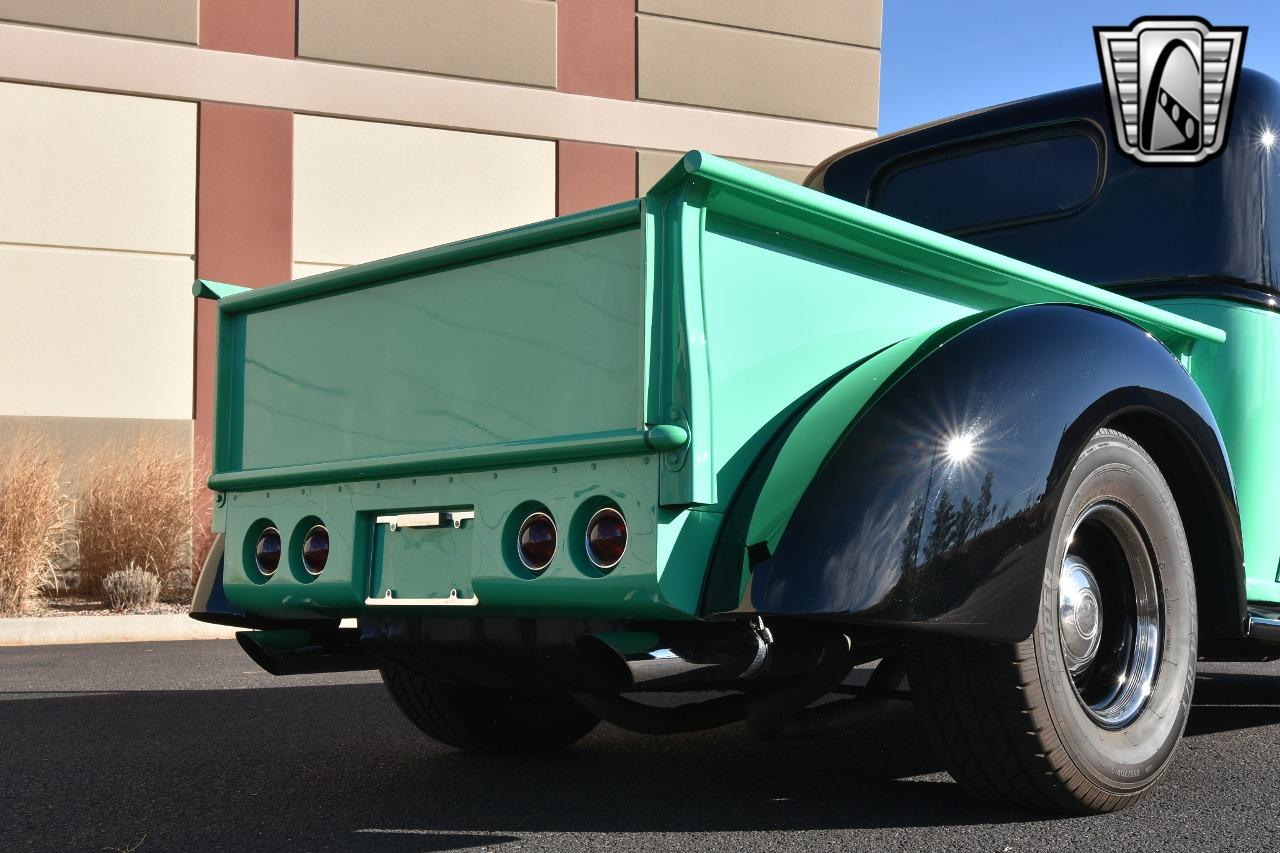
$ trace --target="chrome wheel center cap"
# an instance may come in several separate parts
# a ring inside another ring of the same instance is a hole
[[[1068,555],[1063,563],[1059,580],[1059,625],[1065,660],[1071,674],[1076,675],[1088,668],[1097,654],[1101,639],[1102,617],[1099,586],[1091,570],[1079,557]]]

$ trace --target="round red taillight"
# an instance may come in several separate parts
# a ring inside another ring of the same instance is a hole
[[[262,530],[255,545],[255,561],[257,569],[264,575],[270,576],[277,570],[281,557],[281,537],[279,531],[274,527],[269,526]]]
[[[531,571],[540,572],[548,566],[557,549],[557,533],[554,521],[547,513],[539,511],[531,514],[522,522],[517,535],[517,553],[522,564]]]
[[[597,568],[610,569],[617,565],[624,553],[628,542],[628,533],[625,519],[619,511],[611,507],[606,507],[597,511],[589,520],[586,530],[586,550],[588,557]]]
[[[312,575],[319,575],[325,567],[329,553],[329,535],[326,528],[322,525],[314,525],[307,533],[302,543],[301,556],[304,568]]]

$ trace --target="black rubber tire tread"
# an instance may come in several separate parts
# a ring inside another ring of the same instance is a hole
[[[1168,769],[1168,761],[1141,790],[1118,794],[1099,788],[1076,767],[1061,741],[1043,691],[1033,635],[1021,643],[1007,644],[931,636],[913,641],[909,650],[909,680],[917,712],[922,718],[936,754],[944,760],[951,775],[972,794],[986,800],[1039,811],[1099,813],[1128,808],[1145,798]],[[1159,469],[1135,441],[1119,432],[1100,429],[1098,437],[1121,440],[1137,450],[1157,473]],[[1195,604],[1192,596],[1190,619],[1195,626]],[[1182,521],[1173,519],[1179,530]]]
[[[1046,709],[1029,642],[1006,645],[957,640],[933,639],[913,645],[911,686],[919,714],[925,718],[935,752],[944,758],[953,777],[976,797],[1030,809],[1092,813],[1112,811],[1131,805],[1146,794],[1118,796],[1084,790],[1092,787],[1067,758]]]
[[[600,721],[566,694],[522,692],[437,683],[408,670],[397,668],[383,668],[381,672],[384,683],[401,712],[424,733],[443,744],[467,751],[494,753],[526,753],[555,751],[569,746],[588,734]]]

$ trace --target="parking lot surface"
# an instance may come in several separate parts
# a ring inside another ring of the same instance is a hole
[[[547,758],[503,758],[462,754],[433,743],[400,717],[374,673],[276,679],[257,670],[232,641],[201,641],[0,649],[0,833],[5,851],[378,851],[513,850],[876,851],[1273,850],[1279,824],[1280,664],[1210,665],[1200,677],[1187,735],[1170,773],[1154,796],[1130,811],[1098,817],[1061,817],[999,809],[969,799],[935,763],[909,706],[856,730],[819,740],[778,744],[760,743],[741,726],[661,739],[635,735],[603,725],[568,752]]]

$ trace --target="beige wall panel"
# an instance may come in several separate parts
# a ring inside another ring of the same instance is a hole
[[[163,448],[188,455],[192,454],[193,426],[191,419],[154,419],[18,416],[0,416],[0,458],[4,453],[5,447],[19,435],[36,435],[60,454],[63,465],[63,482],[73,495],[86,478],[95,455],[107,449],[134,445],[141,440],[157,441]]]
[[[674,166],[683,155],[673,152],[642,150],[638,152],[638,166],[637,173],[639,194],[643,195],[664,175]],[[729,158],[757,170],[800,184],[812,169],[808,166],[786,164]]]
[[[44,87],[0,83],[0,241],[191,254],[195,248],[196,104]]]
[[[547,87],[556,85],[556,5],[548,0],[380,0],[375,3],[354,3],[349,0],[299,0],[298,54],[305,57]]]
[[[193,311],[190,284],[194,276],[193,261],[182,257],[6,246],[0,244],[0,297],[5,307],[0,313],[0,415],[190,419],[191,415]]]
[[[641,16],[638,22],[638,90],[642,99],[713,107],[866,127],[876,127],[879,84],[879,51],[869,49],[670,19]]]
[[[882,19],[882,0],[638,0],[639,12],[707,22],[878,48],[881,43]]]
[[[198,0],[0,0],[0,20],[11,21],[196,44],[198,35]]]
[[[346,265],[323,264],[313,263],[295,262],[292,266],[292,275],[294,280],[323,273],[345,268]]]
[[[85,33],[0,23],[0,78],[145,93],[160,98],[190,98],[291,110],[303,113],[555,140],[560,139],[626,147],[673,151],[699,147],[733,156],[779,162],[817,163],[831,153],[874,138],[869,129],[716,109],[585,96],[546,89],[327,62],[304,62],[135,39],[105,38]]]
[[[300,115],[295,118],[294,249],[296,262],[335,265],[357,263],[437,245],[555,216],[555,148],[553,142]]]

